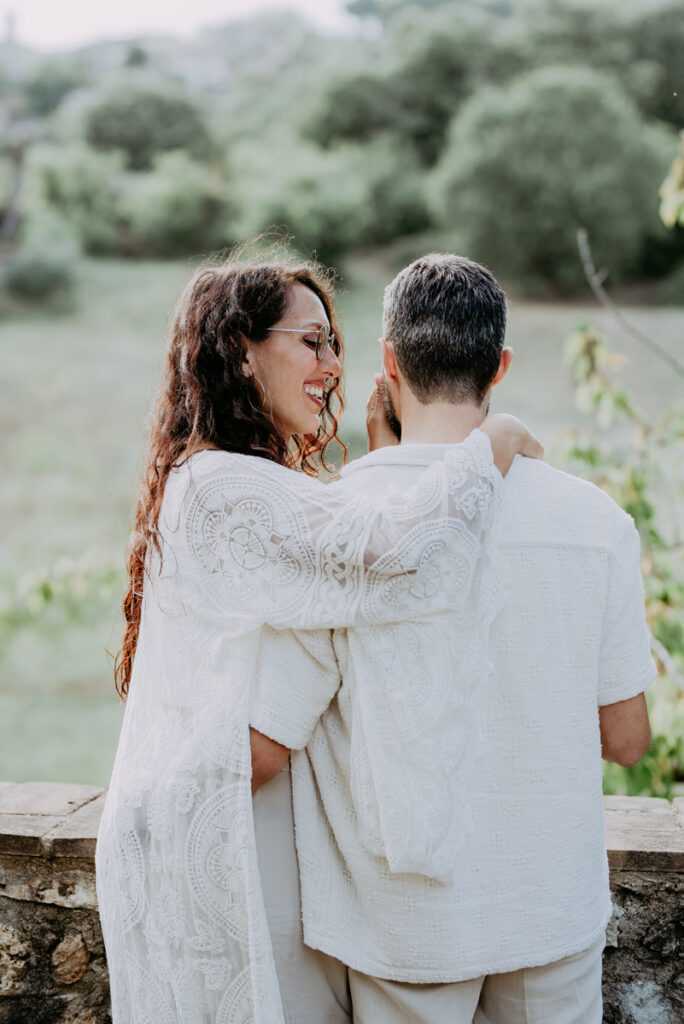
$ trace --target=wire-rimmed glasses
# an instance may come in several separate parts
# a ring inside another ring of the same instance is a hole
[[[275,331],[287,333],[296,333],[301,335],[303,342],[315,350],[316,360],[320,361],[324,358],[328,349],[334,341],[334,336],[329,325],[325,324],[320,327],[317,331],[308,331],[300,329],[291,329],[275,327],[269,328],[269,331]]]

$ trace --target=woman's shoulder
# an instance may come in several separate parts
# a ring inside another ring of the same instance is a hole
[[[242,454],[213,449],[205,449],[192,455],[173,470],[169,477],[164,498],[165,520],[180,524],[196,523],[209,517],[214,525],[218,524],[218,511],[230,508],[250,519],[279,524],[280,528],[296,532],[308,511],[328,508],[331,498],[331,490],[318,479],[258,456]]]
[[[175,467],[171,473],[180,479],[205,481],[210,478],[217,478],[225,476],[259,475],[270,477],[286,476],[288,480],[292,475],[293,471],[261,456],[238,453],[219,449],[206,448],[194,453]]]
[[[232,452],[216,449],[202,449],[180,463],[171,471],[167,484],[168,500],[172,501],[171,494],[185,507],[194,500],[216,493],[224,492],[233,495],[260,493],[269,494],[272,501],[278,501],[278,496],[287,503],[296,495],[300,500],[313,486],[316,494],[323,485],[315,479],[263,457]]]

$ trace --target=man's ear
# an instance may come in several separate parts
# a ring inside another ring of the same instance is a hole
[[[380,338],[379,343],[381,348],[382,358],[382,364],[387,378],[393,381],[397,379],[398,371],[394,349],[392,343],[384,338]]]
[[[513,349],[507,346],[503,348],[498,369],[492,381],[492,386],[494,386],[500,382],[505,376],[509,369],[514,355]]]

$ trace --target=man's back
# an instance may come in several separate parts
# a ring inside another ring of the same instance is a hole
[[[364,652],[353,630],[334,634],[344,684],[317,727],[306,752],[296,756],[293,769],[296,824],[306,941],[365,973],[405,981],[453,981],[550,962],[587,948],[598,938],[610,914],[604,839],[598,707],[640,694],[654,675],[643,614],[643,597],[638,570],[638,539],[631,520],[599,489],[541,463],[519,459],[505,480],[503,509],[497,542],[504,583],[501,606],[490,631],[490,665],[480,667],[476,691],[478,736],[469,751],[479,759],[468,773],[468,794],[473,820],[464,844],[453,852],[453,883],[445,885],[416,874],[394,874],[364,834],[353,790],[359,747],[355,662]],[[380,450],[348,467],[340,486],[369,489],[409,484],[434,455],[434,446],[413,445]],[[449,635],[449,615],[411,628]],[[463,722],[453,720],[455,743]]]

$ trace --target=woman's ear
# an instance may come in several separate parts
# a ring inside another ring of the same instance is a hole
[[[244,356],[242,364],[242,371],[245,377],[253,377],[256,373],[254,347],[251,343],[242,333],[239,337],[243,347],[244,352]]]

